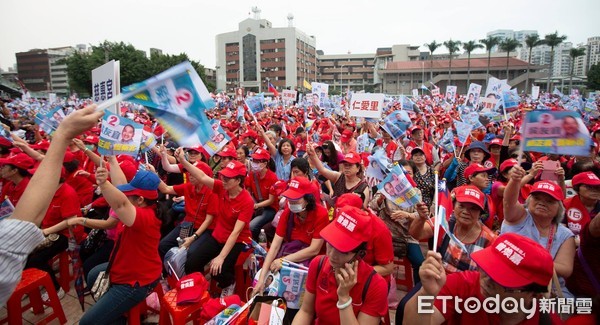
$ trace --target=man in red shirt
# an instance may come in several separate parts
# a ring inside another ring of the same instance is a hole
[[[443,268],[440,254],[430,250],[419,272],[422,283],[420,290],[409,300],[404,309],[404,324],[440,324],[445,322],[449,324],[498,324],[502,323],[521,324],[531,324],[550,323],[552,315],[540,313],[540,299],[547,290],[553,275],[553,258],[541,245],[526,237],[512,233],[506,233],[497,238],[494,244],[471,254],[471,258],[478,266],[480,270],[458,272],[447,276]]]

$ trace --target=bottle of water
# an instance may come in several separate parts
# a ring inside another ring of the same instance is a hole
[[[258,239],[258,242],[261,247],[266,251],[267,249],[267,237],[264,229],[261,229]]]

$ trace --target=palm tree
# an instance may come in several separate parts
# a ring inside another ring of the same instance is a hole
[[[443,42],[443,44],[448,50],[450,55],[449,64],[449,74],[448,85],[450,85],[451,81],[452,58],[454,54],[460,50],[459,46],[461,45],[461,41],[456,41],[451,40]]]
[[[569,54],[571,58],[571,69],[569,87],[569,91],[572,91],[572,84],[574,71],[574,67],[575,61],[577,57],[585,55],[585,48],[571,48]]]
[[[506,78],[508,81],[509,77],[509,64],[510,52],[515,51],[517,48],[522,46],[516,39],[512,38],[505,38],[499,45],[500,49],[507,52],[506,61]]]
[[[530,34],[532,35],[527,35],[525,39],[525,44],[529,50],[528,61],[527,71],[527,75],[525,91],[527,94],[529,91],[529,79],[530,67],[532,55],[532,49],[537,46],[543,44],[543,40],[540,39],[538,34]]]
[[[425,46],[429,49],[430,53],[430,81],[432,81],[433,77],[433,52],[443,44],[437,43],[435,40],[430,43],[425,43],[424,46]]]
[[[481,39],[480,41],[485,47],[488,54],[487,68],[486,73],[486,87],[487,85],[487,80],[489,77],[490,64],[491,56],[491,52],[494,47],[495,46],[499,44],[501,40],[499,37],[488,36],[486,39]]]
[[[551,49],[550,61],[548,77],[547,81],[546,90],[547,92],[551,92],[550,87],[551,86],[550,81],[552,77],[553,66],[554,54],[554,48],[560,44],[567,39],[566,35],[559,36],[557,31],[555,31],[555,33],[545,35],[544,40],[544,44],[550,47]]]
[[[471,40],[467,42],[463,43],[463,49],[467,52],[468,56],[468,74],[467,87],[469,87],[470,83],[470,62],[471,52],[479,48],[483,48],[484,46],[476,41]]]

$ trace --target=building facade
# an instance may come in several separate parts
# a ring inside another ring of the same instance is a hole
[[[269,21],[256,16],[240,22],[237,31],[220,34],[216,36],[216,79],[217,89],[233,93],[237,87],[242,87],[249,91],[259,92],[269,89],[265,83],[267,79],[279,90],[286,88],[303,90],[303,80],[310,82],[317,80],[317,70],[316,41],[314,36],[309,36],[292,26],[290,17],[290,27],[274,28]]]
[[[62,59],[66,58],[74,53],[76,49],[72,47],[60,47],[62,48],[39,49],[35,49],[25,52],[16,53],[16,57],[18,74],[19,79],[24,83],[28,90],[35,92],[42,92],[55,93],[60,96],[65,96],[69,94],[67,68],[66,64],[62,63]]]
[[[349,90],[363,90],[370,92],[374,83],[374,68],[375,54],[345,54],[341,55],[318,55],[318,74],[317,81],[329,84],[330,90],[346,91]]]

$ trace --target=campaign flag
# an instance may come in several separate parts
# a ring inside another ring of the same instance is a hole
[[[265,98],[263,93],[261,93],[257,95],[252,97],[247,97],[245,101],[246,105],[249,109],[250,111],[253,115],[263,111],[264,109]]]
[[[457,90],[457,86],[448,85],[446,88],[446,101],[451,102],[449,103],[454,103],[456,96]]]
[[[398,206],[404,208],[412,207],[421,201],[421,198],[417,191],[413,186],[402,170],[397,164],[391,168],[390,172],[378,186],[378,190],[388,199]]]
[[[459,140],[462,144],[465,144],[470,135],[473,128],[473,125],[471,124],[455,120],[454,119],[454,124],[457,134],[457,136]]]
[[[119,94],[120,90],[120,61],[112,60],[92,70],[92,98],[94,102],[98,104],[109,100]],[[109,108],[114,114],[118,114],[116,103]]]
[[[479,103],[479,99],[481,91],[482,86],[474,83],[470,83],[468,93],[467,95],[467,99],[465,103],[465,106],[471,108],[477,108]]]
[[[440,141],[440,146],[447,152],[454,152],[454,136],[452,131],[449,127],[444,134]]]
[[[297,97],[297,91],[293,90],[283,90],[282,98],[283,100],[292,103],[290,102],[295,102]]]
[[[497,104],[499,100],[494,97],[496,96],[491,96],[493,97],[486,97],[480,98],[480,101],[482,105],[482,109],[481,109],[480,113],[489,113],[493,111],[497,105]]]
[[[445,209],[445,210],[448,214],[452,214],[453,208],[452,201],[447,186],[447,182],[445,178],[438,181],[438,206],[446,208]]]
[[[590,152],[592,141],[588,131],[579,113],[574,111],[537,111],[531,111],[526,113],[523,123],[523,129],[522,134],[524,146],[523,150],[561,155],[588,156]]]
[[[13,213],[15,208],[11,201],[7,198],[0,204],[0,220],[2,220],[6,218],[11,216]]]
[[[412,89],[412,96],[416,98],[417,96],[418,98],[418,89]]]
[[[306,132],[310,131],[310,130],[314,124],[316,120],[312,119],[307,119],[305,122],[305,128]]]
[[[438,212],[437,217],[439,219],[440,225],[441,227],[444,231],[455,244],[461,248],[463,252],[467,252],[467,255],[469,251],[463,243],[456,237],[452,231],[454,229],[450,229],[447,218],[447,215],[451,214],[450,212],[446,211],[445,207],[440,205],[438,208]]]
[[[168,132],[178,144],[187,147],[192,147],[208,141],[210,133],[210,123],[204,111],[216,106],[215,102],[191,63],[186,61],[171,68],[145,81],[123,88],[121,94],[112,99],[120,101],[126,100],[145,106]],[[111,99],[101,105],[112,104]]]
[[[539,86],[532,86],[532,90],[531,96],[533,100],[537,100],[539,98],[540,88]]]
[[[309,89],[307,90],[312,90],[312,85],[305,79],[303,79],[303,84],[304,88]]]
[[[414,111],[414,107],[415,103],[409,98],[407,96],[401,95],[401,106],[403,110],[407,110]]]
[[[426,87],[423,83],[420,88],[422,90],[429,91],[428,87]]]
[[[274,97],[279,97],[279,93],[271,82],[268,82],[268,91],[273,93]]]
[[[516,110],[518,106],[520,101],[520,97],[516,89],[512,89],[514,90],[502,91],[502,97],[504,108],[506,112],[510,112]]]
[[[431,95],[435,97],[435,96],[439,96],[440,94],[440,90],[437,86],[436,88],[431,89]]]
[[[412,124],[411,120],[407,112],[402,110],[391,112],[384,120],[384,124],[382,127],[392,138],[397,139],[401,138]]]
[[[354,94],[351,101],[349,115],[352,116],[380,119],[382,114],[383,102],[386,95],[382,94],[360,93],[362,94]]]
[[[245,121],[244,114],[244,106],[238,106],[237,111],[236,121],[241,122]]]
[[[140,148],[142,136],[143,125],[135,122],[132,120],[116,115],[109,111],[105,111],[104,118],[103,116],[100,138],[98,144],[98,152],[102,155],[113,155],[124,154],[136,157]]]
[[[11,143],[15,142],[14,141],[10,134],[11,133],[2,127],[0,127],[0,137],[4,138]]]
[[[153,132],[142,129],[142,136],[140,146],[140,152],[145,153],[151,150],[157,143],[155,134]]]
[[[321,107],[324,103],[325,98],[328,96],[328,89],[329,85],[324,83],[312,82],[312,88],[311,86],[312,96],[312,105]]]
[[[220,151],[231,139],[222,128],[220,124],[220,120],[214,119],[211,123],[211,127],[213,131],[210,140],[203,144],[203,148],[207,151],[210,156],[212,156]]]
[[[498,99],[500,98],[503,90],[509,90],[510,86],[507,84],[507,80],[501,80],[494,77],[490,77],[488,81],[486,90],[485,95],[485,97],[490,97],[488,96],[493,95]]]
[[[479,113],[477,112],[470,112],[468,113],[461,113],[460,116],[463,122],[471,125],[472,129],[474,129],[483,128],[483,124],[480,122],[479,117]]]

